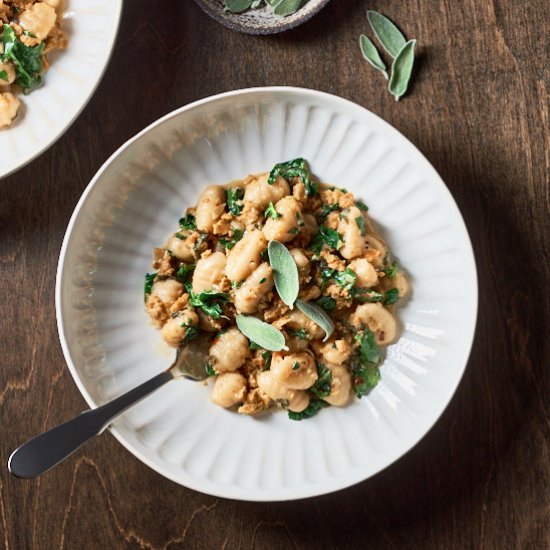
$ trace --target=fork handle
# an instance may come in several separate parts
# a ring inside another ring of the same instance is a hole
[[[83,412],[74,418],[31,439],[15,450],[11,455],[8,461],[8,470],[15,476],[21,478],[34,478],[44,473],[64,460],[89,440],[101,433],[113,420],[127,409],[174,378],[174,374],[170,369],[159,374],[103,406]]]

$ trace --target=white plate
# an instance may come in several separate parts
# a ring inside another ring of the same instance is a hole
[[[477,307],[476,269],[469,238],[459,211],[444,183],[420,152],[398,132],[371,112],[341,98],[310,90],[290,88],[260,88],[227,93],[188,105],[162,118],[127,143],[106,162],[85,191],[70,221],[59,261],[56,295],[59,333],[66,360],[80,390],[91,406],[102,404],[166,368],[174,354],[163,348],[159,332],[149,324],[142,298],[144,274],[150,269],[151,253],[173,231],[184,208],[194,204],[202,187],[210,183],[221,183],[267,169],[279,161],[301,156],[309,159],[313,170],[323,181],[346,187],[369,204],[370,212],[403,267],[411,275],[412,297],[398,312],[404,329],[400,340],[390,348],[382,372],[382,381],[369,396],[342,409],[328,408],[309,421],[293,422],[282,412],[260,419],[237,415],[210,404],[208,386],[181,381],[171,383],[114,422],[113,434],[138,458],[163,475],[183,485],[208,494],[236,499],[266,501],[294,499],[326,493],[352,485],[380,471],[413,447],[432,426],[450,400],[463,374],[473,339]]]
[[[20,95],[21,105],[17,121],[9,128],[0,130],[0,178],[4,177],[25,165],[43,152],[57,140],[69,127],[85,106],[99,83],[108,63],[116,36],[123,0],[67,0],[63,26],[68,36],[68,46],[66,50],[52,53],[49,57],[51,66],[44,76],[42,87],[27,96]]]

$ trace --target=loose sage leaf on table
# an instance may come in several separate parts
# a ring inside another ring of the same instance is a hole
[[[234,13],[240,13],[245,11],[250,8],[254,2],[254,0],[224,0],[224,6],[227,11]]]
[[[389,79],[386,66],[381,58],[377,48],[371,40],[365,35],[360,35],[360,46],[363,57],[374,67],[379,70],[383,73],[386,79]]]
[[[301,300],[296,301],[297,308],[325,331],[325,337],[322,342],[325,342],[331,336],[335,329],[333,321],[324,309],[315,304]]]
[[[249,340],[265,350],[274,351],[289,350],[285,345],[285,339],[283,334],[277,329],[271,325],[251,316],[241,314],[236,317],[236,324],[239,329]]]
[[[416,43],[414,39],[407,42],[399,52],[393,62],[388,89],[394,96],[397,102],[404,95],[406,94],[414,65],[414,51]]]
[[[278,293],[283,302],[292,309],[298,295],[299,289],[299,280],[297,267],[293,257],[286,246],[275,240],[269,241],[268,250],[269,260],[273,271],[275,286]]]
[[[386,51],[387,51],[394,59],[406,43],[405,37],[392,21],[380,13],[372,10],[367,11],[367,18],[372,29],[378,39]]]

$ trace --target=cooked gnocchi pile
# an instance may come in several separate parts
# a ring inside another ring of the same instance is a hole
[[[214,403],[225,408],[235,407],[239,413],[253,415],[275,406],[287,409],[290,419],[299,420],[311,417],[328,405],[345,406],[353,395],[362,398],[380,381],[381,349],[397,339],[398,327],[393,312],[396,302],[406,295],[410,286],[370,221],[367,206],[344,189],[320,184],[311,173],[305,160],[297,159],[276,165],[270,173],[252,175],[224,186],[211,185],[205,188],[195,208],[189,208],[179,222],[179,227],[162,248],[155,248],[153,264],[155,272],[145,277],[145,306],[154,324],[160,328],[163,339],[171,346],[180,347],[199,336],[211,338],[207,374],[215,378],[211,398]]]
[[[27,94],[40,85],[42,72],[48,67],[46,54],[55,49],[62,49],[66,47],[66,37],[61,28],[61,0],[0,0],[0,128],[10,126],[16,117],[20,106],[20,101],[17,96],[17,90]]]

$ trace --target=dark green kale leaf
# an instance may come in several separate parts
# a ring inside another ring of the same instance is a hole
[[[191,274],[193,273],[195,268],[195,264],[188,264],[182,263],[179,267],[176,273],[176,277],[179,281],[183,283],[187,283]]]
[[[381,378],[379,370],[379,366],[382,360],[379,348],[376,343],[374,334],[366,327],[362,334],[355,335],[360,344],[359,349],[352,359],[351,364],[353,389],[358,398],[360,398],[368,393],[377,385]]]
[[[310,246],[315,255],[319,255],[325,245],[329,250],[338,250],[342,243],[341,242],[337,231],[326,226],[322,225],[319,228],[318,232],[313,239]]]
[[[152,289],[157,273],[154,273],[150,274],[146,274],[145,278],[144,287],[144,301],[147,301],[148,296],[151,294]]]
[[[314,302],[317,305],[325,310],[329,312],[334,310],[336,307],[336,302],[332,297],[326,296],[322,296]]]
[[[310,418],[316,415],[322,409],[329,406],[327,402],[320,400],[311,400],[308,406],[304,411],[300,412],[296,412],[288,411],[288,417],[292,420],[299,421]]]
[[[357,281],[357,277],[354,271],[347,267],[343,272],[336,272],[334,275],[334,279],[338,285],[344,289],[351,290]]]
[[[196,220],[194,215],[188,213],[183,217],[179,220],[179,224],[182,229],[184,229],[191,230],[196,229]]]
[[[391,278],[395,278],[396,275],[398,271],[398,265],[396,261],[393,261],[390,267],[383,270],[386,275]]]
[[[227,198],[226,206],[227,205],[228,212],[237,217],[241,213],[243,206],[242,200],[244,196],[244,190],[238,186],[233,188],[228,188],[226,192]]]
[[[308,334],[306,330],[307,329],[302,328],[294,330],[290,329],[286,329],[286,332],[291,336],[295,337],[299,339],[306,340],[308,339]]]
[[[299,158],[278,164],[277,163],[271,171],[269,176],[268,183],[271,184],[275,183],[277,177],[282,177],[288,181],[292,178],[297,177],[301,179],[305,186],[307,196],[313,196],[318,194],[317,185],[312,175],[306,160],[302,158]]]
[[[217,320],[222,316],[222,304],[229,302],[229,296],[227,293],[219,292],[212,290],[204,291],[197,294],[193,293],[191,286],[188,282],[186,286],[190,297],[189,302],[191,306],[200,308],[205,314]]]
[[[391,305],[395,303],[399,300],[399,292],[397,288],[393,288],[385,292],[385,299],[384,301],[385,305]]]
[[[3,47],[3,54],[0,54],[0,60],[5,61],[10,60],[15,67],[16,73],[15,84],[20,85],[26,95],[33,89],[39,86],[41,82],[41,73],[43,69],[44,51],[45,43],[30,47],[22,43],[9,25],[4,24],[2,28],[2,35],[1,40]]]
[[[309,389],[317,398],[322,399],[329,396],[331,392],[332,386],[332,371],[323,365],[319,363],[317,366],[318,374],[318,379],[314,385]]]
[[[235,247],[237,242],[241,240],[245,232],[241,229],[235,228],[233,230],[233,235],[230,239],[222,238],[220,239],[219,243],[229,250]]]

